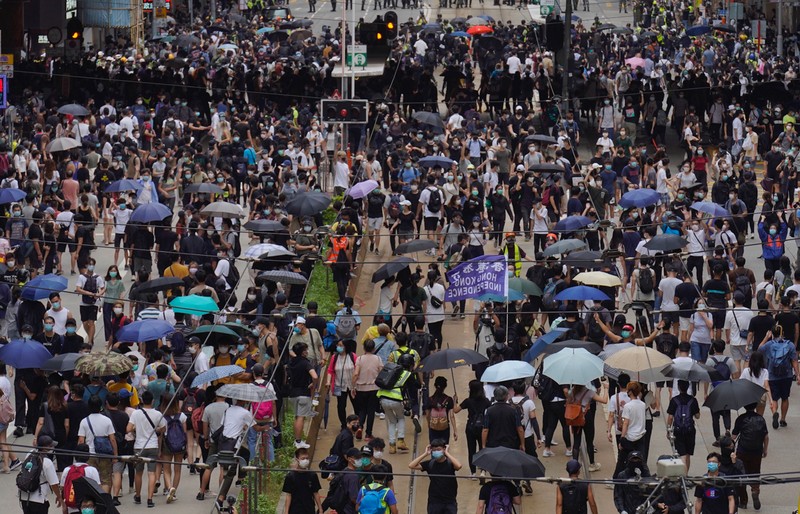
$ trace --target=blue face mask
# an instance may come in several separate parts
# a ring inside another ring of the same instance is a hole
[[[241,353],[245,351],[246,347],[246,345],[242,344],[240,345],[238,345],[237,348],[238,352]]]
[[[66,327],[66,333],[71,335],[76,333],[76,327]]]
[[[623,338],[627,338],[631,336],[631,332],[627,330],[623,330],[621,333],[621,335]]]
[[[444,452],[441,450],[435,450],[431,452],[431,455],[433,459],[437,460],[443,457],[444,456]]]
[[[708,462],[707,464],[707,468],[708,472],[713,473],[718,471],[719,467],[719,463],[713,462]]]
[[[53,330],[54,326],[52,323],[45,323],[44,325],[44,329],[49,332]]]
[[[125,203],[121,203],[120,205],[119,203],[119,207],[121,210],[125,210],[126,209],[126,205]]]
[[[770,235],[774,236],[775,235],[777,234],[777,230],[773,228],[772,227],[769,231]]]
[[[338,346],[336,348],[337,353],[343,353],[344,351],[344,347]]]
[[[118,274],[118,272],[114,271],[110,271],[109,274],[110,278],[117,278]]]
[[[294,334],[300,334],[301,331],[299,327],[295,327],[293,330]]]
[[[81,508],[81,514],[95,514],[95,509],[92,507],[83,507],[85,508]]]

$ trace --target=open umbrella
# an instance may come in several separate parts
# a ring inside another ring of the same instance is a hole
[[[120,514],[114,505],[114,501],[111,495],[103,490],[100,484],[84,475],[73,480],[72,484],[76,499],[79,499],[79,504],[85,499],[92,499],[95,505],[94,514]]]
[[[703,406],[708,407],[714,412],[733,410],[737,410],[751,404],[759,402],[766,390],[754,383],[748,380],[729,380],[717,384],[705,400]]]
[[[603,375],[604,371],[603,361],[583,348],[567,348],[544,359],[543,368],[543,373],[560,385],[578,384],[583,385],[587,384]]]
[[[266,37],[269,41],[273,43],[286,41],[289,37],[288,31],[283,30],[279,30],[268,33]]]
[[[120,342],[125,342],[136,343],[155,340],[159,339],[175,331],[174,327],[168,322],[161,320],[139,320],[124,326],[117,333],[116,339]]]
[[[634,343],[624,342],[617,343],[607,343],[603,350],[598,356],[605,361],[613,355],[624,350],[638,347]]]
[[[636,68],[639,67],[644,68],[645,66],[645,61],[643,58],[639,57],[632,57],[625,60],[626,64],[629,64],[632,68]]]
[[[431,240],[425,239],[417,239],[401,244],[396,247],[396,253],[403,254],[413,253],[437,248],[437,243]]]
[[[493,50],[500,51],[504,48],[505,43],[497,37],[489,33],[486,34],[481,34],[479,40],[478,38],[479,47],[486,50]]]
[[[570,253],[562,260],[563,264],[570,266],[582,268],[589,268],[596,269],[601,267],[603,260],[603,256],[601,252],[595,251],[575,251]]]
[[[22,287],[21,298],[31,300],[40,300],[48,298],[51,293],[56,292],[60,292],[66,290],[68,286],[68,278],[63,276],[52,274],[40,275],[31,280]]]
[[[467,22],[467,18],[459,16],[457,17],[455,17],[450,20],[451,24],[456,25],[461,23],[465,23]]]
[[[636,207],[641,208],[657,204],[661,198],[660,193],[652,189],[638,189],[629,191],[620,197],[619,206],[626,208],[632,208]]]
[[[715,203],[711,202],[694,202],[690,207],[691,209],[708,214],[715,217],[721,217],[730,216],[730,212],[721,206]]]
[[[485,34],[489,34],[493,33],[493,29],[491,27],[484,25],[473,25],[467,29],[467,33],[474,36],[479,35]]]
[[[570,216],[557,222],[554,228],[555,231],[570,232],[577,231],[590,225],[595,221],[585,216]]]
[[[194,44],[199,44],[201,39],[192,34],[183,34],[178,36],[174,43],[181,48],[190,48]]]
[[[293,42],[300,41],[307,39],[312,37],[312,31],[303,29],[301,30],[294,30],[290,35],[289,40]]]
[[[500,447],[485,448],[474,455],[472,464],[496,476],[518,479],[528,479],[544,477],[546,471],[544,466],[537,457],[532,456],[521,450],[498,446]]]
[[[218,186],[213,184],[205,183],[198,184],[192,184],[186,187],[184,190],[185,193],[195,193],[218,194],[223,194],[224,190]]]
[[[260,402],[273,401],[277,399],[276,395],[268,387],[260,387],[254,384],[225,384],[216,391],[216,395],[226,398],[248,402]]]
[[[597,286],[616,287],[622,285],[620,278],[607,272],[599,271],[594,271],[590,272],[585,272],[577,274],[573,279],[573,281],[588,285]]]
[[[131,370],[133,365],[131,361],[127,356],[114,352],[103,353],[99,352],[93,352],[91,353],[82,355],[76,362],[75,370],[86,375],[99,377],[117,375],[124,373]]]
[[[46,148],[47,152],[54,152],[67,151],[72,149],[81,147],[82,145],[79,141],[71,137],[59,137],[54,139],[48,144]]]
[[[274,32],[275,28],[273,27],[261,27],[263,28],[259,28],[256,32],[257,33],[255,34],[260,36],[266,33]]]
[[[508,360],[487,367],[481,376],[481,381],[485,383],[500,383],[534,376],[536,372],[535,368],[526,362],[517,360]]]
[[[529,171],[536,172],[553,174],[554,173],[561,173],[565,172],[565,168],[559,164],[544,163],[542,164],[537,164],[529,166]]]
[[[198,336],[205,344],[216,345],[214,344],[236,342],[240,338],[240,334],[230,328],[220,325],[202,325],[189,334],[189,336]]]
[[[349,196],[354,199],[361,199],[367,196],[371,192],[379,187],[378,181],[371,180],[365,180],[356,184],[347,190],[345,193],[346,196]]]
[[[512,277],[508,279],[508,289],[518,291],[526,295],[539,296],[543,296],[543,292],[537,284],[528,279],[516,277]]]
[[[699,25],[690,27],[686,30],[686,34],[690,36],[694,37],[707,34],[711,32],[711,27],[707,25]]]
[[[160,277],[145,282],[139,285],[137,289],[137,293],[148,293],[166,291],[185,285],[184,280],[174,277]]]
[[[182,296],[174,298],[170,303],[174,312],[199,316],[210,313],[219,311],[219,308],[214,300],[210,296],[190,295],[188,296]]]
[[[226,51],[224,52],[231,51],[238,51],[239,49],[240,48],[236,45],[231,43],[227,43],[219,46],[216,48],[219,50]]]
[[[308,279],[300,273],[282,270],[271,270],[259,274],[258,277],[263,280],[269,280],[275,282],[279,282],[283,284],[294,285],[303,285],[308,283]]]
[[[586,300],[601,301],[611,300],[605,293],[598,289],[593,287],[580,285],[578,286],[568,287],[554,296],[555,300],[562,301],[584,301]]]
[[[482,18],[476,16],[468,19],[466,21],[467,26],[479,26],[484,25],[488,22]]]
[[[110,182],[103,190],[103,192],[108,193],[117,192],[140,191],[144,187],[135,180],[125,179]]]
[[[214,202],[208,205],[201,210],[202,213],[212,216],[227,218],[240,218],[244,217],[244,213],[242,209],[238,204],[219,201],[218,202]]]
[[[612,29],[617,28],[616,25],[608,23],[604,23],[606,24],[602,24],[597,27],[597,31],[611,30]]]
[[[718,24],[713,26],[713,30],[721,31],[724,32],[733,33],[737,32],[737,28],[732,25],[724,23],[723,23]]]
[[[567,349],[581,349],[586,351],[593,355],[598,355],[603,350],[600,346],[594,342],[574,339],[555,342],[547,346],[543,352],[547,355],[555,354]]]
[[[505,296],[494,293],[486,293],[474,299],[480,302],[486,303],[490,302],[495,303],[505,303],[524,300],[526,296],[521,292],[510,288]]]
[[[425,111],[416,111],[412,116],[413,119],[420,122],[420,123],[428,125],[439,128],[444,128],[444,123],[442,119],[438,113],[436,113]]]
[[[644,247],[649,250],[667,252],[678,250],[688,245],[688,242],[681,236],[674,234],[658,234],[649,241],[644,244]]]
[[[448,169],[457,162],[444,156],[428,156],[420,159],[418,162],[419,165],[425,167],[434,167],[438,166],[444,169]]]
[[[245,369],[237,365],[227,365],[223,366],[219,366],[213,367],[197,375],[191,384],[191,387],[196,387],[245,372]]]
[[[247,325],[237,322],[229,322],[218,325],[229,329],[237,333],[241,337],[243,338],[249,335],[252,335],[252,329]]]
[[[690,362],[682,362],[669,364],[660,371],[665,377],[696,382],[710,382],[724,379],[715,368],[699,362],[694,361]]]
[[[280,245],[269,243],[261,243],[250,247],[246,250],[243,256],[246,258],[254,259],[263,258],[285,256],[294,256],[295,254],[284,247]]]
[[[483,14],[482,15],[478,15],[477,18],[479,18],[491,23],[495,21],[493,17],[489,15]]]
[[[130,218],[130,222],[137,223],[148,223],[162,220],[173,215],[172,210],[165,205],[158,203],[147,203],[138,206],[133,212]]]
[[[6,364],[19,369],[39,368],[53,356],[50,353],[40,342],[33,340],[28,340],[16,339],[0,347],[0,359]]]
[[[523,357],[523,360],[527,362],[531,362],[544,352],[547,346],[551,344],[563,335],[569,329],[556,327],[538,338],[533,344]]]
[[[455,31],[447,35],[447,36],[454,37],[459,37],[472,38],[472,35],[464,31]]]
[[[400,256],[380,267],[372,276],[372,283],[377,283],[385,280],[411,265],[418,262],[412,258],[404,256]]]
[[[277,220],[257,219],[255,220],[251,220],[244,224],[244,229],[254,231],[252,232],[258,233],[281,232],[287,229]]]
[[[41,365],[41,369],[46,371],[59,372],[71,371],[75,369],[77,360],[84,355],[80,353],[63,353],[65,354],[60,354],[49,359]]]
[[[422,361],[416,370],[427,372],[435,370],[449,369],[466,365],[472,365],[487,362],[487,358],[474,350],[462,348],[447,348],[431,354]]]
[[[671,364],[672,360],[666,355],[652,348],[641,346],[624,347],[615,352],[616,347],[621,347],[627,343],[608,344],[604,353],[613,352],[604,359],[606,365],[628,373],[636,381],[647,383],[664,380],[665,378],[660,370],[665,366]]]
[[[554,137],[542,134],[534,134],[526,137],[525,140],[527,142],[543,143],[548,145],[557,144],[557,139]]]
[[[331,202],[331,198],[320,192],[313,192],[298,193],[292,200],[286,203],[286,211],[290,214],[297,216],[311,216],[319,214],[329,206]]]
[[[615,27],[609,31],[613,34],[624,35],[628,35],[633,33],[633,30],[627,27]]]
[[[564,239],[553,244],[545,249],[543,253],[545,257],[553,256],[580,249],[587,247],[587,243],[577,239]]]
[[[28,195],[24,190],[18,189],[2,188],[4,189],[0,189],[0,205],[2,205],[20,201]]]
[[[60,114],[66,115],[79,116],[77,117],[88,116],[91,112],[83,106],[78,104],[67,104],[59,107],[57,112]]]

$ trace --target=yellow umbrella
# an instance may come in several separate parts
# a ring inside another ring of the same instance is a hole
[[[589,285],[598,286],[605,286],[614,287],[622,285],[620,278],[612,274],[600,271],[593,271],[591,272],[584,272],[580,273],[574,277],[574,281]]]
[[[672,363],[672,359],[657,350],[644,346],[638,346],[618,351],[611,355],[605,360],[605,364],[610,367],[619,369],[630,373],[637,381],[644,382],[652,382],[664,380],[664,378],[660,371],[663,367]]]

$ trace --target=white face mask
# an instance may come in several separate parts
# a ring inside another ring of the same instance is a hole
[[[299,467],[303,469],[307,469],[308,468],[310,464],[310,460],[308,459],[299,459],[298,462]]]
[[[248,300],[252,302],[253,301],[255,301],[256,297],[256,295],[254,294],[248,294],[247,297]]]
[[[113,309],[114,313],[118,315],[123,313],[123,308],[115,308]]]
[[[219,353],[222,354],[226,354],[229,352],[229,348],[227,347],[220,347],[219,349]]]
[[[197,353],[197,349],[194,347],[189,347],[188,349],[189,353],[193,355]]]
[[[383,452],[381,451],[374,451],[373,453],[373,457],[376,459],[381,459],[383,455]]]

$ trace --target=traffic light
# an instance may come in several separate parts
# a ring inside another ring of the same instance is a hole
[[[374,22],[372,23],[362,23],[360,26],[360,34],[359,38],[361,43],[369,46],[386,45],[388,40],[387,28],[383,22]]]
[[[322,122],[345,123],[366,123],[367,119],[367,100],[322,100],[321,111]]]
[[[77,17],[74,16],[68,20],[67,25],[67,40],[81,40],[83,36],[84,27],[82,23]]]
[[[396,12],[392,11],[389,11],[384,14],[383,19],[386,28],[387,36],[389,40],[395,39],[398,35],[399,27],[398,20],[398,16]]]

